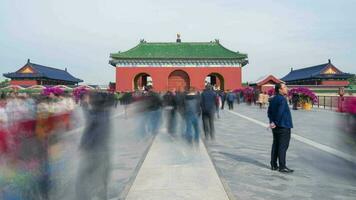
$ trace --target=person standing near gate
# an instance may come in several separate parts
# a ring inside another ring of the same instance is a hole
[[[295,93],[292,95],[292,98],[293,110],[298,110],[297,106],[299,99],[299,95]]]
[[[170,91],[167,91],[165,95],[163,97],[163,102],[164,110],[166,111],[167,129],[169,134],[174,135],[175,135],[177,122],[176,124],[177,118],[176,120],[177,106],[176,95],[175,88]]]
[[[227,94],[226,97],[229,109],[229,110],[233,110],[233,106],[235,98],[235,94],[230,90]]]
[[[208,139],[210,136],[210,139],[214,139],[215,130],[214,125],[214,115],[216,111],[217,107],[216,102],[217,95],[213,90],[211,85],[206,85],[206,89],[202,92],[201,97],[201,105],[202,115],[203,127],[205,135],[205,139]]]
[[[275,85],[275,91],[276,95],[272,98],[270,104],[268,108],[268,116],[273,135],[273,141],[271,153],[271,160],[270,162],[271,166],[271,170],[275,170],[279,169],[280,172],[287,173],[291,173],[295,170],[289,169],[286,165],[286,153],[289,146],[291,134],[291,129],[293,126],[291,114],[286,97],[285,97],[288,93],[288,89],[286,85],[281,83]],[[279,162],[279,168],[277,162],[277,158]]]
[[[184,110],[185,115],[186,127],[185,138],[189,144],[192,144],[193,142],[197,145],[199,145],[199,137],[200,133],[199,128],[199,123],[198,119],[201,113],[200,102],[200,97],[197,93],[195,89],[196,88],[191,87],[188,91],[183,100]]]

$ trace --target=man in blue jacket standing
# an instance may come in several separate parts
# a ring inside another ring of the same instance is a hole
[[[216,98],[217,100],[217,95],[213,90],[211,85],[206,85],[206,89],[202,92],[201,97],[201,105],[202,115],[203,127],[205,135],[205,139],[215,139],[215,135],[214,120],[215,114],[217,107],[217,103]]]
[[[282,83],[275,85],[275,91],[276,95],[272,99],[268,108],[268,116],[273,135],[273,141],[271,155],[271,169],[275,170],[279,169],[280,172],[287,173],[292,173],[294,170],[287,168],[286,163],[286,153],[289,145],[291,134],[291,129],[293,126],[291,114],[286,97],[288,93],[288,89],[286,85]],[[277,161],[277,157],[279,162],[279,166],[278,168]]]

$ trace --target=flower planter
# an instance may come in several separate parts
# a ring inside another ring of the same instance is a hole
[[[303,103],[302,106],[303,109],[306,110],[311,110],[312,106],[312,104],[310,103]]]
[[[317,103],[318,99],[314,92],[307,88],[301,87],[297,87],[299,88],[293,88],[288,92],[288,96],[291,98],[295,96],[299,97],[297,98],[298,100],[301,104],[302,109],[309,110],[312,108],[312,104],[310,103]]]

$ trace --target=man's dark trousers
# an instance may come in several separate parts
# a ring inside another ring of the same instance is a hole
[[[202,115],[203,127],[205,135],[205,138],[208,139],[210,137],[212,139],[216,138],[215,137],[214,119],[214,112],[203,112]]]
[[[228,101],[229,110],[233,110],[233,101]]]
[[[282,169],[286,167],[286,153],[289,146],[291,134],[291,129],[289,128],[277,127],[273,129],[272,128],[273,136],[273,140],[271,156],[271,166],[276,168],[277,164],[277,157],[279,161],[279,169]]]

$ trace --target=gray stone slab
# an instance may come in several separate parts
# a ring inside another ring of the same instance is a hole
[[[172,200],[185,199],[195,199],[228,200],[228,197],[206,150],[202,142],[197,146],[192,146],[177,138],[168,135],[160,132],[157,136],[151,147],[143,164],[128,194],[126,200],[151,199],[168,199]]]
[[[225,111],[221,111],[221,119],[216,120],[216,142],[207,142],[207,147],[221,178],[225,180],[235,197],[240,200],[269,199],[273,200],[278,199],[355,199],[356,193],[356,181],[355,164],[312,146],[296,140],[292,138],[289,149],[287,153],[287,165],[296,171],[292,174],[283,174],[269,169],[270,153],[272,141],[272,135],[271,131],[253,122]],[[349,154],[354,155],[355,151],[351,151],[355,146],[340,141],[344,136],[336,126],[339,115],[338,113],[319,111],[300,111],[292,111],[293,118],[295,123],[295,128],[292,132],[300,134],[304,137],[314,141],[331,147]],[[234,111],[259,121],[267,123],[266,109],[260,110],[258,107],[241,105],[235,107]]]

